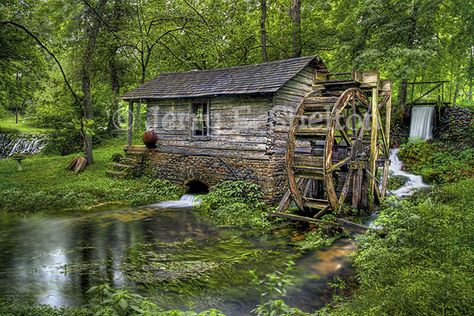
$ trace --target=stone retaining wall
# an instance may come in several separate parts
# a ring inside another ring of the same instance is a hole
[[[435,138],[455,142],[470,144],[474,147],[474,111],[470,109],[456,106],[450,106],[443,109],[439,120],[439,124],[435,130]]]
[[[222,157],[207,155],[184,155],[173,153],[168,153],[157,150],[151,150],[147,152],[147,167],[150,173],[159,178],[168,180],[174,183],[185,187],[191,181],[199,181],[211,187],[224,180],[244,180],[258,184],[261,188],[267,201],[271,203],[278,203],[286,190],[287,186],[287,178],[285,157],[281,155],[268,156],[258,159],[227,157]]]

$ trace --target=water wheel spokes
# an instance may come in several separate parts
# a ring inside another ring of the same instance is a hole
[[[377,160],[381,150],[384,157],[388,158],[386,132],[378,133],[374,129],[374,123],[383,126],[378,105],[378,95],[370,94],[371,91],[363,90],[357,86],[344,91],[337,97],[331,95],[325,96],[310,94],[304,98],[297,110],[290,129],[287,153],[287,167],[290,190],[294,201],[301,210],[314,209],[321,210],[315,216],[328,209],[338,212],[349,197],[351,197],[351,205],[357,208],[366,206],[382,195],[381,190],[378,186],[371,186],[372,179],[377,177]],[[303,188],[297,184],[300,179],[305,179],[306,184]],[[384,178],[387,173],[388,164],[384,163]],[[385,94],[382,102],[388,103],[389,99]]]

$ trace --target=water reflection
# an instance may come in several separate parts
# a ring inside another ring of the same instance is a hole
[[[86,303],[86,292],[91,286],[106,282],[119,287],[135,285],[124,268],[124,261],[132,246],[149,243],[168,243],[177,241],[190,240],[200,243],[205,247],[210,247],[233,234],[250,241],[248,252],[259,248],[265,253],[277,249],[283,256],[295,252],[285,241],[274,236],[266,235],[246,237],[243,232],[218,230],[201,217],[189,210],[177,210],[171,211],[152,207],[82,215],[73,217],[37,215],[25,217],[4,214],[0,216],[0,295],[11,295],[21,298],[28,298],[43,304],[58,306],[78,306]],[[339,242],[329,250],[309,253],[297,260],[297,286],[291,290],[288,300],[293,305],[309,310],[322,306],[328,299],[317,298],[329,295],[327,281],[334,275],[347,272],[347,259],[345,254],[351,250],[352,244],[346,240]],[[258,302],[253,284],[237,285],[234,290],[239,293],[234,297],[212,296],[212,290],[206,292],[207,299],[194,298],[203,302],[197,309],[218,308],[232,315],[247,314]],[[279,262],[266,262],[262,269],[270,271],[282,268]],[[241,274],[248,273],[249,266],[240,264]],[[171,302],[163,306],[178,308],[183,305]],[[218,247],[221,256],[228,256],[223,251]],[[222,290],[216,287],[216,294]],[[242,293],[247,296],[242,301]],[[144,292],[147,296],[155,294]]]

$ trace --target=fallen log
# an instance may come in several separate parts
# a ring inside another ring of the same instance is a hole
[[[276,211],[278,212],[273,212],[269,213],[269,217],[279,217],[288,219],[298,221],[306,222],[316,224],[326,224],[339,226],[350,230],[356,233],[362,234],[366,232],[367,230],[371,230],[376,232],[383,236],[386,234],[383,230],[375,229],[370,228],[364,225],[349,221],[349,220],[341,218],[336,218],[335,221],[327,221],[319,219],[298,215],[294,214],[280,212]]]

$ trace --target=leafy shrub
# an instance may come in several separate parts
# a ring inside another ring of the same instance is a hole
[[[53,153],[62,155],[66,155],[80,151],[82,147],[82,138],[80,132],[73,127],[69,121],[62,126],[58,126],[54,129],[49,130],[47,133],[47,137],[48,141],[44,149],[44,153]]]
[[[0,126],[0,133],[3,134],[7,134],[16,135],[20,134],[20,131],[18,129],[3,127],[4,126]]]
[[[260,279],[257,275],[255,271],[250,271],[254,284],[260,295],[260,302],[252,312],[259,316],[270,316],[274,315],[283,316],[304,316],[309,314],[305,313],[297,308],[294,308],[287,305],[282,299],[286,296],[287,290],[292,284],[294,278],[292,274],[294,267],[294,262],[291,261],[287,263],[284,271],[278,271],[266,274],[264,279]]]
[[[155,203],[158,201],[169,200],[177,200],[183,194],[183,190],[177,186],[166,180],[155,179],[143,188],[134,192],[130,192],[132,197],[130,201],[131,201],[131,205],[135,206],[148,204]]]
[[[378,224],[383,226],[388,232],[384,239],[372,233],[361,236],[354,262],[358,272],[361,287],[351,299],[336,310],[339,314],[406,315],[467,315],[473,313],[474,299],[474,277],[472,268],[474,264],[474,237],[472,233],[474,226],[474,206],[473,202],[474,178],[460,183],[441,188],[438,193],[441,198],[436,200],[428,196],[421,202],[402,201],[385,206],[378,220]]]
[[[474,176],[474,148],[463,149],[459,149],[455,147],[447,147],[437,142],[415,142],[403,145],[400,150],[399,157],[403,160],[405,168],[409,171],[415,173],[420,174],[426,182],[433,183],[444,183],[457,181]]]
[[[269,222],[265,219],[266,211],[266,206],[263,200],[263,194],[257,185],[244,181],[225,181],[211,188],[210,192],[206,195],[202,197],[202,202],[198,208],[209,216],[214,221],[219,225],[238,226],[248,226],[258,228],[268,227]]]
[[[88,180],[83,183],[66,183],[60,186],[47,187],[33,191],[20,188],[4,189],[0,197],[0,210],[23,212],[32,211],[66,209],[80,209],[89,208],[101,203],[113,202],[122,204],[126,204],[134,206],[154,203],[165,200],[175,200],[179,198],[183,190],[167,181],[159,180],[155,180],[151,182],[147,179],[121,181],[112,179],[106,179],[102,181],[96,179],[93,186]]]
[[[392,190],[396,190],[404,185],[408,180],[408,178],[404,176],[400,175],[396,176],[390,175],[389,179],[388,177],[387,189]]]
[[[106,316],[110,315],[129,316],[142,315],[155,316],[225,316],[224,314],[216,310],[210,310],[199,313],[188,311],[184,312],[178,310],[164,311],[154,303],[143,297],[137,294],[133,294],[124,289],[115,289],[106,284],[103,284],[98,286],[93,287],[87,292],[91,297],[89,306],[94,316]]]

